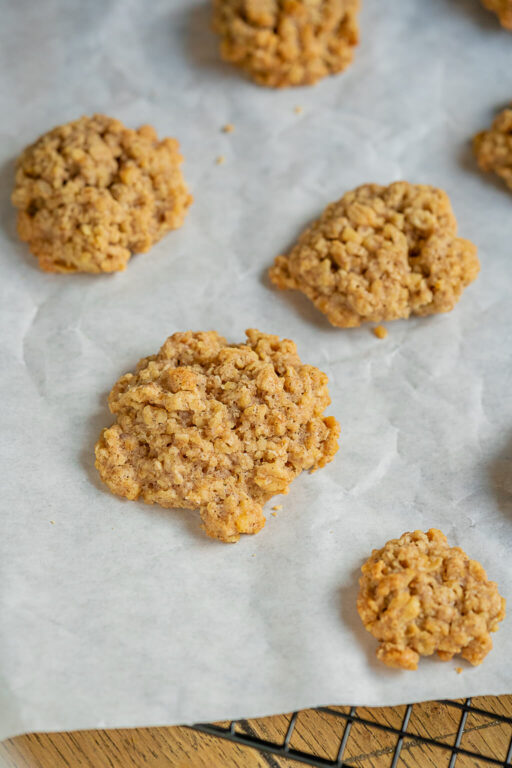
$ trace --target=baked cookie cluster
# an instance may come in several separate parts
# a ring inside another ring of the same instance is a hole
[[[512,0],[482,0],[483,5],[489,10],[497,14],[498,17],[502,26],[507,29],[512,30]]]
[[[171,508],[178,507],[200,510],[204,528],[209,536],[228,542],[236,541],[241,533],[254,534],[264,526],[263,504],[276,494],[287,493],[291,481],[304,470],[316,470],[331,461],[338,448],[339,425],[333,417],[324,417],[323,413],[330,402],[327,376],[315,367],[301,363],[294,342],[248,329],[246,343],[231,345],[215,332],[177,333],[168,338],[157,354],[139,361],[136,372],[126,374],[116,383],[109,396],[109,408],[118,421],[103,432],[96,446],[96,466],[102,479],[114,494]]]
[[[133,253],[145,252],[167,232],[182,225],[192,198],[188,192],[180,168],[182,160],[177,141],[172,138],[158,139],[154,129],[147,125],[135,130],[126,129],[120,121],[101,115],[93,115],[55,128],[42,136],[24,151],[18,160],[13,203],[18,209],[18,230],[20,238],[28,243],[43,270],[50,272],[87,272],[96,273],[123,270]]]
[[[259,84],[277,88],[281,87],[312,84],[324,77],[344,70],[352,61],[354,48],[358,42],[357,14],[359,9],[359,0],[214,0],[214,28],[221,37],[221,54],[224,59],[242,68]]]
[[[328,205],[321,217],[305,230],[289,254],[278,256],[270,272],[270,279],[278,288],[299,290],[306,294],[334,326],[353,327],[365,322],[380,322],[417,315],[424,316],[452,310],[464,290],[477,276],[479,269],[476,247],[469,241],[457,237],[457,224],[446,192],[430,186],[397,182],[386,187],[373,184],[364,185],[346,194],[338,201]]]
[[[365,627],[379,642],[377,657],[388,666],[412,670],[416,669],[420,656],[427,656],[437,653],[441,660],[448,661],[457,653],[474,665],[479,665],[492,648],[490,633],[495,632],[505,616],[505,601],[499,594],[496,583],[489,581],[483,567],[464,553],[462,549],[448,545],[445,535],[439,530],[431,529],[427,532],[415,531],[390,541],[380,550],[375,550],[362,568],[357,608]]]
[[[474,139],[474,149],[479,167],[484,171],[493,171],[503,179],[508,187],[512,189],[512,106],[498,113],[490,129],[477,134]]]

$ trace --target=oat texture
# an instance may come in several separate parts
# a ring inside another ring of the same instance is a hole
[[[360,0],[213,0],[214,10],[214,28],[221,36],[221,54],[224,59],[235,64],[244,70],[259,84],[271,87],[281,87],[312,84],[324,77],[344,70],[352,60],[354,47],[358,44],[357,14]]]
[[[492,171],[499,175],[512,190],[512,106],[499,113],[494,120],[490,129],[477,134],[474,139],[474,150],[480,168],[484,171]]]
[[[115,494],[167,507],[199,509],[206,534],[224,541],[236,541],[241,533],[257,533],[264,525],[262,505],[276,494],[287,493],[290,482],[303,470],[316,470],[331,461],[337,450],[338,425],[334,417],[324,417],[323,412],[330,402],[327,376],[315,367],[301,363],[294,342],[249,329],[246,343],[231,345],[215,332],[177,333],[168,338],[157,354],[140,361],[135,372],[124,375],[110,392],[109,405],[118,422],[104,430],[96,446],[96,465],[102,479]]]
[[[482,0],[483,5],[489,10],[492,11],[498,15],[501,25],[507,29],[512,30],[512,0]]]
[[[380,322],[417,315],[421,316],[450,311],[458,301],[463,291],[477,276],[480,268],[475,245],[456,236],[457,226],[448,196],[443,191],[430,186],[396,182],[387,187],[371,184],[362,186],[346,194],[338,201],[328,205],[320,218],[304,231],[295,245],[287,255],[278,256],[270,272],[271,281],[279,287],[299,290],[306,294],[334,326],[353,327],[365,322]]]
[[[180,170],[182,159],[177,141],[169,137],[159,141],[153,127],[146,125],[136,131],[125,128],[120,121],[101,115],[93,115],[55,128],[42,136],[24,151],[18,160],[13,203],[18,209],[18,232],[21,239],[27,241],[41,268],[50,272],[87,272],[96,273],[123,270],[132,254],[146,251],[168,231],[181,226],[192,199],[188,192]]]
[[[444,534],[440,530],[432,529],[427,532],[418,531],[403,534],[400,539],[390,540],[381,550],[374,550],[368,561],[363,565],[357,608],[366,629],[374,635],[379,642],[377,657],[388,666],[412,670],[417,668],[419,657],[436,653],[444,662],[459,653],[473,665],[479,665],[492,648],[490,633],[496,631],[505,614],[505,600],[499,595],[496,583],[488,581],[486,573],[480,564],[472,560],[458,547],[450,547]]]

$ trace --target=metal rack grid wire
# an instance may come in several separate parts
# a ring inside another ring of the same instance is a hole
[[[475,760],[474,766],[498,766],[502,768],[510,768],[512,764],[512,716],[502,715],[472,705],[472,699],[468,698],[462,702],[443,700],[436,703],[460,712],[456,734],[453,744],[408,731],[413,705],[407,705],[400,727],[394,727],[357,714],[357,707],[351,707],[347,713],[331,707],[319,707],[315,711],[343,721],[343,725],[338,752],[334,759],[330,759],[291,747],[292,737],[296,728],[299,712],[293,713],[283,740],[279,743],[237,730],[237,725],[247,721],[233,721],[227,726],[216,724],[198,724],[192,727],[198,731],[225,739],[242,746],[251,747],[271,755],[295,761],[299,764],[325,768],[353,768],[354,762],[345,755],[352,728],[356,723],[394,735],[395,743],[389,754],[389,768],[397,768],[405,742],[434,747],[443,751],[447,759],[448,768],[455,768],[459,756]],[[462,745],[468,715],[490,717],[495,723],[503,723],[511,726],[511,734],[506,755],[501,757],[475,751]]]

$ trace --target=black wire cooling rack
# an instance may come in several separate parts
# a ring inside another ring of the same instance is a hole
[[[346,753],[353,728],[363,727],[384,732],[394,738],[388,749],[380,751],[380,757],[384,751],[389,759],[389,768],[412,765],[405,757],[414,745],[422,745],[432,753],[423,764],[433,766],[484,768],[484,766],[498,766],[505,768],[512,766],[512,716],[496,713],[472,704],[472,699],[431,702],[447,709],[444,719],[441,711],[441,722],[456,723],[449,730],[452,734],[439,734],[434,738],[416,732],[412,718],[414,707],[423,705],[408,705],[400,710],[403,714],[400,726],[394,727],[388,722],[379,722],[368,716],[358,714],[358,708],[320,707],[311,711],[336,719],[333,725],[341,726],[339,733],[339,747],[336,755],[330,758],[304,750],[293,745],[300,713],[295,711],[291,716],[283,739],[279,742],[255,734],[248,721],[236,721],[226,724],[198,724],[193,727],[197,731],[226,739],[239,745],[254,748],[270,756],[286,758],[308,766],[338,768],[352,768],[356,765],[374,765],[374,761],[367,762]],[[490,747],[483,732],[487,727],[502,726],[503,755],[490,754],[497,746]],[[269,759],[269,765],[280,768],[280,764]],[[479,733],[479,739],[468,738],[473,733]],[[371,713],[370,709],[363,709],[363,713]]]

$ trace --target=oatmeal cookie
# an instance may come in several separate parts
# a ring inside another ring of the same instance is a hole
[[[271,87],[281,87],[312,84],[324,77],[344,70],[352,61],[354,48],[358,42],[357,13],[359,9],[359,0],[213,0],[214,10],[214,28],[221,36],[221,54],[224,60],[234,63],[244,70],[259,84]]]
[[[278,287],[299,290],[306,294],[334,326],[353,327],[365,322],[380,322],[417,315],[423,316],[452,310],[464,290],[477,276],[479,269],[476,247],[469,241],[456,237],[457,224],[446,192],[430,186],[396,182],[387,187],[371,184],[362,186],[346,194],[338,201],[328,205],[320,218],[304,231],[288,255],[278,256],[269,274],[272,282]]]
[[[474,139],[474,151],[480,168],[484,171],[493,171],[504,180],[508,187],[512,189],[512,105],[498,114],[494,120],[490,129],[477,134]]]
[[[497,14],[502,26],[507,29],[512,30],[512,0],[482,0],[483,5],[489,10]]]
[[[42,269],[51,272],[87,272],[96,273],[123,270],[132,253],[146,251],[168,231],[181,226],[192,199],[188,192],[180,170],[182,159],[177,141],[169,137],[159,141],[153,127],[146,125],[136,131],[125,128],[120,121],[101,115],[93,115],[55,128],[42,136],[19,156],[12,202],[18,209],[18,232],[21,239],[28,242]]]
[[[469,558],[459,547],[449,547],[445,535],[439,530],[431,529],[427,532],[417,531],[403,534],[400,539],[391,540],[382,549],[373,551],[371,556],[363,566],[357,608],[365,628],[380,642],[376,656],[388,666],[416,670],[420,655],[427,656],[436,652],[442,661],[447,661],[459,653],[474,666],[480,664],[493,646],[489,633],[497,631],[499,623],[505,616],[505,600],[499,595],[496,583],[489,581],[482,566]]]
[[[109,405],[118,422],[104,430],[96,446],[96,466],[102,479],[113,493],[166,507],[199,508],[206,534],[228,542],[238,540],[240,533],[257,533],[264,525],[262,505],[276,494],[287,493],[289,484],[303,470],[314,471],[332,460],[338,448],[339,425],[333,417],[324,417],[323,412],[330,402],[327,376],[315,367],[302,364],[293,342],[248,329],[246,343],[231,345],[215,332],[177,333],[168,338],[157,354],[140,361],[135,372],[126,374],[116,383],[109,396]]]

